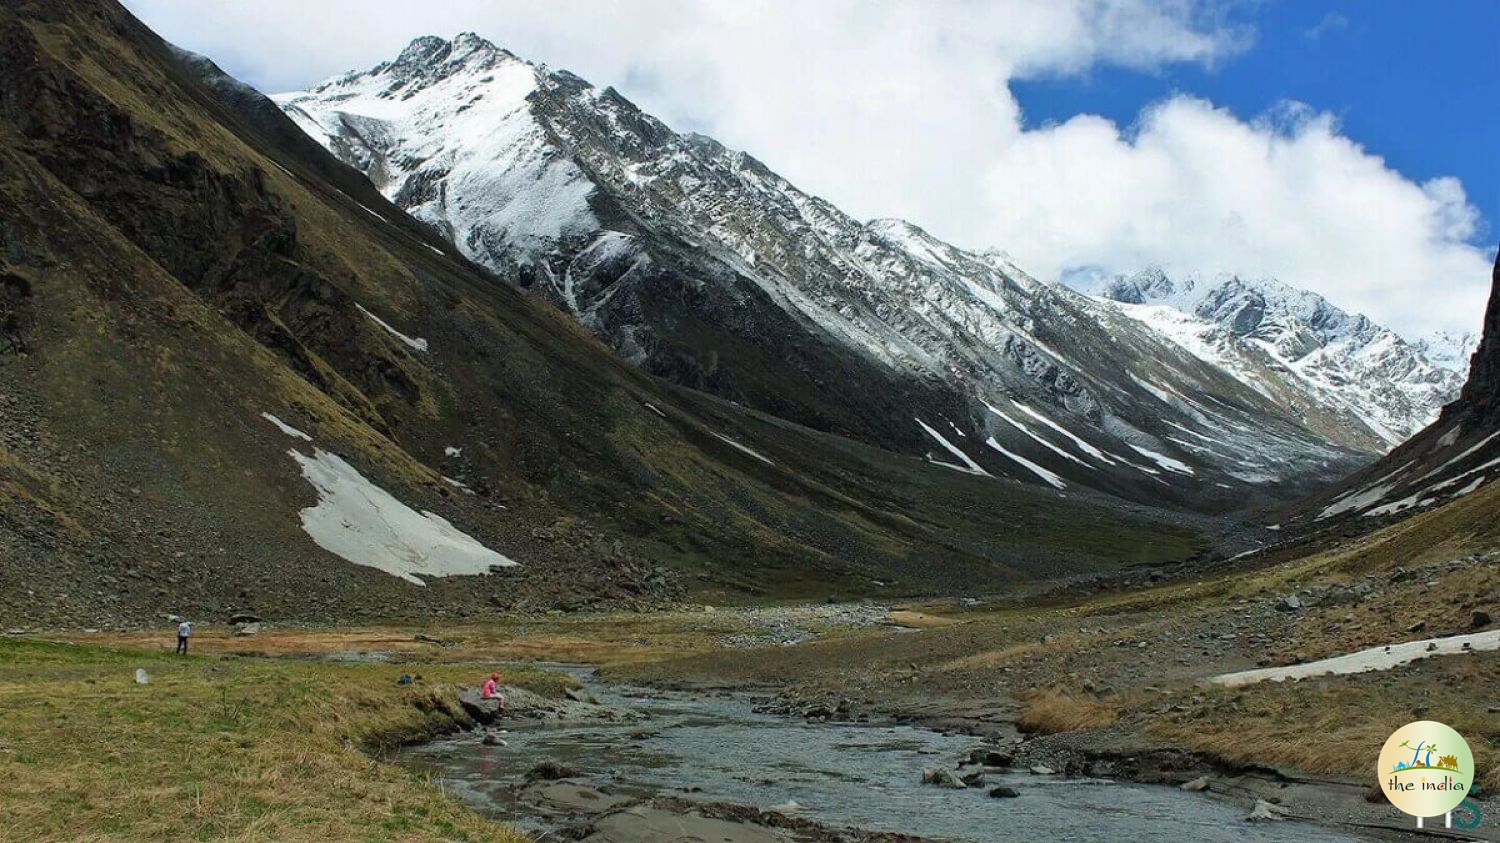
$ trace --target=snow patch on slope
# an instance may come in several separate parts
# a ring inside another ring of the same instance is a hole
[[[1346,674],[1386,670],[1430,657],[1500,649],[1500,629],[1472,634],[1407,642],[1371,648],[1344,655],[1301,664],[1237,672],[1212,677],[1209,682],[1234,687],[1266,681],[1280,681],[1332,674]]]
[[[991,436],[984,443],[1009,459],[1019,464],[1047,483],[1059,489],[1063,489],[1067,487],[1061,477],[1037,464],[1006,449]]]
[[[984,476],[992,476],[980,466],[964,452],[946,439],[942,435],[919,418],[915,420],[929,436],[934,439],[949,452],[960,459],[967,468],[967,473]],[[940,463],[947,466],[963,470],[965,469],[945,463]]]
[[[411,337],[399,331],[361,305],[356,304],[357,308],[384,330],[412,349],[426,353],[429,349],[429,345],[426,339]]]
[[[310,436],[298,429],[287,424],[276,416],[264,411],[261,416],[275,426],[283,433],[291,437],[303,440],[309,442],[313,441]]]
[[[355,564],[376,568],[420,586],[425,585],[421,577],[487,574],[492,566],[514,567],[515,561],[487,548],[433,512],[416,512],[371,482],[341,458],[317,448],[311,457],[294,450],[287,451],[319,494],[319,504],[300,511],[303,528],[318,546]]]

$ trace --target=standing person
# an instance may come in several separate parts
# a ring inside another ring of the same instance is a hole
[[[500,677],[499,672],[492,672],[487,681],[483,684],[481,692],[481,699],[486,700],[496,700],[500,709],[505,709],[505,698],[498,688],[498,684]]]
[[[192,633],[192,627],[191,622],[184,620],[177,625],[177,637],[176,654],[186,655],[188,651],[188,640]]]

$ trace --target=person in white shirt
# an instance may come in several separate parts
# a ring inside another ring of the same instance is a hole
[[[192,633],[192,624],[188,621],[184,620],[178,624],[177,631],[177,643],[176,654],[186,655],[188,651],[188,640]]]

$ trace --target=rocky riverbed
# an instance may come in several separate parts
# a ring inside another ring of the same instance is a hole
[[[433,775],[471,806],[536,833],[610,843],[684,838],[757,843],[784,841],[897,841],[937,839],[978,843],[1010,839],[1026,829],[1086,842],[1161,837],[1209,841],[1353,841],[1356,837],[1283,818],[1273,807],[1276,822],[1249,822],[1255,800],[1225,801],[1180,788],[1124,783],[1101,777],[1070,777],[1041,763],[1027,763],[975,737],[889,723],[858,723],[835,712],[818,722],[766,712],[764,699],[731,693],[644,691],[594,685],[587,690],[597,718],[580,708],[554,718],[494,721],[488,729],[412,748],[401,757],[404,764]]]

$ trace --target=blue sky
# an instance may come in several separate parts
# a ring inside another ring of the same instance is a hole
[[[1253,24],[1257,33],[1252,49],[1213,65],[1171,64],[1149,72],[1100,65],[1081,75],[1012,80],[1011,89],[1021,104],[1028,126],[1067,119],[1081,113],[1098,113],[1126,126],[1147,105],[1178,92],[1202,96],[1249,120],[1289,98],[1337,115],[1342,131],[1408,177],[1420,181],[1447,175],[1459,176],[1486,223],[1475,239],[1492,248],[1500,219],[1500,3],[1493,0],[1440,0],[1436,2],[1302,2],[1274,0],[1232,13],[1233,19]]]

